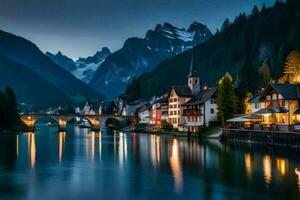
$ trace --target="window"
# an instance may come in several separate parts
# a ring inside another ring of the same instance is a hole
[[[199,83],[198,82],[197,78],[195,81],[195,84]]]
[[[173,102],[173,99],[170,99],[170,102]]]
[[[214,114],[214,109],[211,109],[211,114]]]
[[[177,115],[177,111],[174,111],[174,115]]]
[[[259,103],[255,103],[255,109],[259,109],[260,108]]]
[[[211,98],[210,102],[212,103],[210,104],[215,104],[216,103],[216,99],[215,98]]]
[[[271,96],[269,95],[267,95],[266,98],[266,100],[271,100]]]
[[[272,94],[272,99],[275,100],[277,99],[277,94]]]

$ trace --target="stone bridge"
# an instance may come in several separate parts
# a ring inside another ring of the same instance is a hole
[[[70,121],[77,119],[75,118],[77,117],[85,119],[89,122],[90,125],[92,130],[96,131],[100,130],[101,127],[105,126],[107,119],[112,118],[113,118],[121,122],[125,123],[128,118],[128,117],[119,116],[115,115],[94,115],[74,114],[21,114],[20,117],[23,122],[27,125],[31,132],[32,131],[33,131],[38,120],[45,117],[53,119],[57,124],[60,132],[62,131],[66,131],[67,125]]]

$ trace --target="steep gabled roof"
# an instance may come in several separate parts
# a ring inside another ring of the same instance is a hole
[[[262,92],[260,92],[258,93],[248,100],[249,103],[259,103],[260,95],[261,97]]]
[[[178,96],[181,97],[191,97],[193,96],[192,92],[188,86],[173,86],[173,88]]]
[[[217,92],[217,88],[207,88],[209,89],[201,90],[195,97],[184,104],[182,105],[197,105],[205,103],[207,101],[213,97],[216,93]]]
[[[265,95],[268,90],[273,89],[277,91],[278,93],[282,95],[284,99],[289,100],[299,100],[300,98],[300,84],[293,84],[283,83],[285,84],[275,83],[277,84],[272,84],[268,85],[268,87],[261,93],[260,98],[260,99]]]
[[[272,87],[280,93],[284,98],[285,99],[292,100],[296,100],[300,99],[300,84],[272,84]]]

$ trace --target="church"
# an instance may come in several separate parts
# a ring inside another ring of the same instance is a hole
[[[217,88],[209,88],[206,86],[202,86],[199,73],[195,65],[192,55],[189,73],[187,79],[187,84],[178,86],[172,86],[168,97],[168,122],[172,124],[174,128],[178,128],[179,131],[190,132],[199,132],[202,127],[207,127],[212,123],[217,122],[217,107],[216,102],[217,92]]]

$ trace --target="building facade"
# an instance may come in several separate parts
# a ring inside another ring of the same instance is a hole
[[[267,129],[271,128],[273,130],[289,131],[293,129],[294,125],[300,123],[300,110],[299,106],[300,94],[300,84],[278,83],[274,84],[269,84],[263,91],[256,95],[248,101],[251,103],[251,110],[252,114],[261,116],[261,122],[258,124],[263,126],[263,128]]]
[[[204,88],[194,97],[190,100],[181,106],[183,110],[182,114],[185,119],[185,123],[182,124],[182,130],[188,132],[198,132],[200,131],[202,127],[207,127],[212,123],[216,123],[217,121],[217,106],[216,102],[217,92],[217,88]]]

